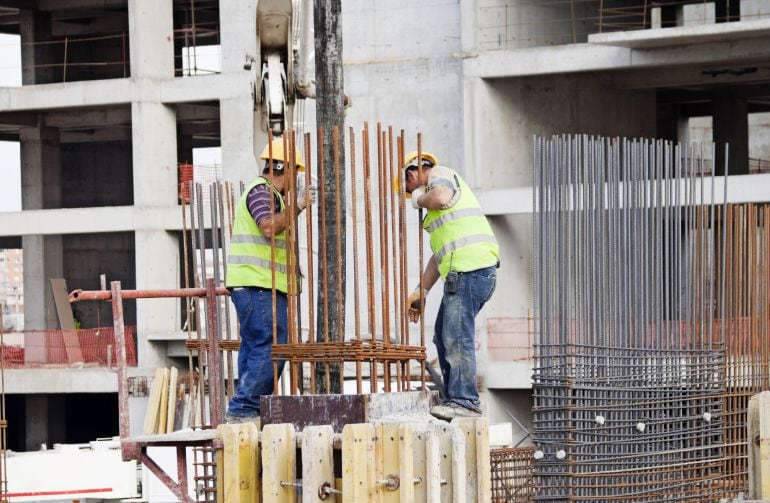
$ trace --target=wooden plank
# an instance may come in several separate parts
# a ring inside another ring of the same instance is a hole
[[[259,433],[255,423],[242,423],[238,425],[238,440],[239,498],[237,501],[241,503],[253,503],[255,500],[255,496],[259,489],[257,482],[257,474],[255,468],[255,459],[256,453],[253,447],[253,437],[258,437]]]
[[[428,481],[427,479],[428,459],[426,451],[427,437],[430,432],[424,431],[414,431],[412,442],[413,446],[412,452],[413,454],[413,474],[414,478],[420,480],[414,486],[414,501],[417,503],[424,503],[428,501],[427,494]],[[435,463],[438,464],[438,458]]]
[[[169,371],[168,367],[161,370],[162,372],[161,397],[159,403],[159,409],[157,425],[155,431],[157,433],[165,433],[166,429],[168,410],[167,406],[168,402],[168,393]]]
[[[382,482],[389,480],[395,480],[399,473],[399,433],[398,424],[394,423],[380,424],[375,426],[376,436],[375,448],[376,464],[376,472],[375,476],[377,483],[376,487],[377,495],[377,501],[381,503],[397,503],[399,500],[399,496],[400,480],[398,485],[399,487],[395,487],[395,482],[390,487]]]
[[[218,486],[218,494],[221,493],[224,502],[238,501],[238,489],[239,473],[237,433],[237,429],[238,425],[232,424],[220,424],[216,429],[221,435],[223,445],[221,462],[217,465],[222,467],[222,472],[218,479],[222,481]]]
[[[263,500],[278,503],[294,503],[296,499],[296,487],[281,484],[296,484],[296,436],[293,424],[272,424],[264,426],[262,433],[262,490]]]
[[[168,417],[166,424],[165,432],[169,433],[174,432],[177,403],[177,396],[178,394],[177,389],[178,371],[176,367],[172,367],[170,371],[169,380],[167,405]]]
[[[431,503],[440,503],[442,487],[441,482],[441,455],[439,441],[439,437],[435,430],[430,430],[425,433],[425,455],[426,463],[425,480],[426,484],[425,491],[425,501]]]
[[[465,450],[464,454],[465,464],[466,494],[469,501],[477,501],[482,502],[491,500],[491,475],[489,453],[489,443],[488,424],[485,418],[454,418],[451,423],[459,428],[465,439]]]
[[[259,503],[263,501],[262,496],[261,469],[261,456],[260,433],[260,428],[259,422],[254,423],[248,423],[254,427],[250,429],[251,435],[251,446],[252,466],[251,470],[253,475],[254,488],[251,500],[251,503]]]
[[[157,424],[160,406],[161,394],[163,382],[163,368],[157,368],[155,374],[147,406],[147,409],[143,431],[143,435],[151,435],[156,433]]]
[[[309,426],[303,429],[301,454],[302,458],[302,480],[303,484],[302,503],[314,503],[331,500],[331,498],[322,499],[319,495],[319,490],[325,483],[334,487],[333,458],[333,441],[334,431],[330,424],[321,426]]]
[[[454,479],[452,470],[453,464],[453,451],[452,447],[454,443],[453,433],[454,429],[448,424],[441,424],[434,426],[438,441],[439,461],[440,501],[454,501]]]
[[[399,443],[398,447],[399,463],[398,461],[400,483],[399,492],[399,501],[402,503],[413,503],[415,491],[415,479],[413,465],[413,451],[414,447],[413,438],[413,431],[411,427],[408,423],[402,423],[398,425],[398,438]]]
[[[342,469],[343,473],[342,496],[343,503],[375,502],[377,495],[375,480],[375,431],[374,425],[368,424],[349,424],[343,427],[342,454]]]
[[[754,396],[748,402],[747,434],[749,453],[748,459],[749,463],[749,498],[759,500],[770,499],[770,391],[765,391]]]
[[[69,302],[66,281],[62,278],[52,278],[50,281],[53,295],[57,311],[60,327],[62,329],[66,355],[69,363],[73,363],[84,362],[81,346],[75,330],[76,328],[72,308]]]

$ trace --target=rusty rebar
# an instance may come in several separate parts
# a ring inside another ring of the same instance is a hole
[[[355,339],[361,341],[360,320],[359,279],[358,233],[357,201],[356,165],[355,148],[355,138],[354,127],[349,127],[350,156],[351,191],[353,246],[353,269],[354,279],[353,283],[354,297],[354,321]],[[362,365],[360,361],[356,361],[356,372],[357,394],[363,394],[362,379]]]
[[[327,259],[326,222],[325,199],[326,201],[325,186],[325,157],[323,145],[323,128],[319,127],[318,132],[318,143],[317,148],[318,156],[320,209],[319,213],[321,242],[321,255],[325,264]],[[322,267],[322,288],[324,321],[324,329],[323,340],[325,343],[329,342],[329,330],[328,289],[328,276],[327,267]],[[331,392],[330,367],[326,362],[325,369],[325,388],[327,393]]]
[[[306,210],[307,244],[308,266],[308,321],[309,325],[308,332],[308,339],[307,343],[311,345],[315,343],[315,317],[314,290],[315,286],[314,281],[313,246],[312,217],[312,205],[308,205]],[[312,186],[312,159],[311,140],[310,133],[305,133],[304,138],[305,164],[306,164],[305,173],[306,187]],[[311,393],[315,393],[315,366],[311,364],[309,369],[310,375],[310,387]]]

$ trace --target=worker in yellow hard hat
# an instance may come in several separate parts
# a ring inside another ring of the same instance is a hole
[[[440,276],[444,281],[444,292],[435,325],[434,339],[444,382],[444,397],[442,403],[431,408],[431,414],[441,419],[450,420],[456,417],[474,417],[482,415],[476,381],[475,338],[475,317],[495,291],[499,252],[498,244],[490,225],[471,189],[457,172],[445,166],[438,165],[437,157],[423,151],[421,171],[417,153],[411,153],[404,159],[404,191],[411,196],[412,207],[428,210],[421,226],[430,234],[430,244],[433,254],[428,261],[419,283],[407,300],[407,315],[412,322],[417,322],[423,312],[423,300]]]
[[[272,357],[273,329],[273,311],[276,316],[277,338],[278,343],[287,343],[287,295],[288,287],[286,239],[285,232],[288,222],[288,204],[284,197],[288,182],[287,163],[284,157],[284,141],[280,138],[272,141],[272,164],[270,160],[270,145],[266,146],[260,158],[265,161],[260,176],[246,187],[237,205],[227,262],[226,283],[238,316],[241,339],[238,360],[238,384],[235,396],[231,397],[225,419],[228,423],[257,421],[260,414],[260,396],[271,394],[274,388]],[[301,190],[296,203],[297,214],[316,200],[316,188],[311,186]],[[295,153],[295,161],[298,168],[305,165],[298,149]],[[275,312],[273,308],[273,289],[275,293]]]

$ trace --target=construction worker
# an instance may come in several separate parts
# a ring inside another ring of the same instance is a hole
[[[238,384],[236,394],[231,398],[225,418],[228,423],[256,421],[260,414],[260,396],[273,393],[274,386],[272,355],[273,331],[273,286],[275,290],[275,309],[278,343],[287,343],[287,255],[285,233],[288,223],[287,201],[283,200],[289,177],[286,168],[283,139],[273,140],[272,151],[273,160],[271,173],[269,145],[265,147],[260,157],[264,162],[261,176],[247,186],[238,203],[234,220],[230,249],[228,254],[226,283],[238,316],[241,340],[238,359]],[[316,188],[311,186],[300,191],[297,200],[297,214],[316,201]],[[296,150],[296,164],[300,170],[304,167],[301,152]],[[280,363],[279,374],[284,366]],[[272,239],[276,249],[272,250]]]
[[[479,396],[477,389],[475,349],[475,317],[494,292],[496,284],[496,270],[499,265],[499,249],[495,236],[472,191],[462,178],[452,169],[439,165],[435,156],[426,152],[422,153],[422,172],[418,168],[418,153],[413,151],[405,159],[405,190],[414,208],[428,210],[421,226],[430,234],[430,244],[433,254],[428,261],[419,283],[407,300],[407,314],[411,322],[416,323],[422,314],[421,293],[424,298],[440,276],[444,281],[444,292],[436,321],[434,338],[444,383],[445,397],[440,404],[431,408],[431,414],[441,419],[450,420],[456,417],[476,417],[481,415]]]

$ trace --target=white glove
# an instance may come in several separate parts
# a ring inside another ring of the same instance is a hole
[[[411,204],[414,209],[420,209],[421,207],[418,201],[421,196],[425,194],[425,186],[420,186],[413,190],[411,194]]]
[[[312,185],[304,189],[299,195],[297,199],[297,205],[300,211],[303,211],[307,206],[315,203],[317,198],[317,188]]]

